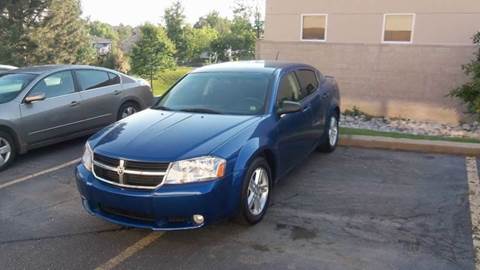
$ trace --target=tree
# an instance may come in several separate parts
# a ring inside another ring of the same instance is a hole
[[[185,56],[185,52],[187,47],[185,37],[184,26],[185,28],[185,20],[184,9],[181,2],[177,0],[170,7],[165,10],[163,19],[164,19],[166,29],[167,33],[169,39],[174,43],[177,50],[176,56],[178,61],[183,61]]]
[[[473,42],[477,47],[478,51],[474,54],[474,58],[471,62],[467,64],[462,67],[465,73],[471,80],[458,88],[453,90],[450,94],[450,96],[458,98],[464,102],[467,106],[468,111],[473,114],[476,114],[478,118],[480,115],[480,31],[473,38]]]
[[[86,27],[86,22],[80,18],[81,10],[79,0],[1,0],[0,5],[0,48],[0,60],[5,63],[21,66],[39,64],[61,64],[81,63],[88,64],[95,60],[95,56]]]
[[[0,0],[0,62],[13,65],[20,66],[25,65],[29,54],[36,46],[35,42],[31,39],[30,35],[31,31],[41,25],[44,16],[44,12],[50,4],[51,0]]]
[[[218,11],[213,11],[208,14],[207,15],[202,17],[195,23],[194,28],[200,29],[201,28],[208,27],[214,29],[221,35],[227,34],[230,30],[230,19],[221,17]]]
[[[95,58],[95,53],[91,43],[91,38],[86,27],[86,23],[81,17],[81,9],[79,0],[52,0],[48,9],[44,11],[46,15],[41,26],[31,33],[32,39],[36,42],[36,47],[30,56],[32,58],[27,60],[27,64],[90,64],[94,62]]]
[[[150,24],[146,24],[141,27],[141,38],[134,46],[132,50],[131,61],[132,59],[132,72],[138,75],[150,78],[150,82],[153,88],[153,81],[157,73],[163,70],[175,67],[175,61],[174,57],[175,53],[175,46],[168,37],[164,29]]]
[[[109,39],[113,41],[117,41],[121,38],[119,38],[119,33],[110,25],[109,24],[98,21],[93,21],[88,24],[89,30],[90,35],[104,38]]]
[[[200,61],[202,53],[206,53],[210,57],[213,52],[211,46],[213,42],[217,39],[219,34],[215,29],[208,27],[201,28],[187,28],[185,32],[186,38],[187,49],[185,53],[185,57],[187,61],[191,63]]]

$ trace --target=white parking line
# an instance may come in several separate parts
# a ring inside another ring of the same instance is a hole
[[[477,161],[475,157],[466,157],[466,165],[468,181],[469,193],[469,199],[471,215],[473,239],[475,258],[475,269],[480,270],[480,184],[477,165]]]
[[[95,270],[109,270],[114,268],[124,261],[128,259],[128,258],[142,250],[148,246],[163,235],[163,232],[154,232],[141,239],[132,245],[127,248],[118,255],[108,261],[104,264],[96,268]]]
[[[75,164],[80,162],[81,159],[76,159],[66,163],[38,172],[18,179],[7,182],[3,184],[0,184],[0,190],[11,186],[25,181],[30,180],[36,177],[50,173],[64,168]]]

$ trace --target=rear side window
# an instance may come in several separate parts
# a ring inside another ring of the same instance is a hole
[[[109,84],[112,85],[120,84],[121,80],[120,82],[120,76],[116,74],[112,73],[108,73],[109,75]]]
[[[103,71],[93,70],[77,70],[75,72],[77,76],[80,86],[83,91],[107,86],[112,85],[111,79],[109,75],[109,73]]]
[[[316,74],[314,71],[310,70],[300,70],[296,72],[300,82],[302,90],[304,96],[308,95],[315,91],[318,87],[319,85]]]

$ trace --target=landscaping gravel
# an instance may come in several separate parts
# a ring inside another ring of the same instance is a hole
[[[386,132],[396,132],[417,135],[451,137],[462,137],[480,139],[480,122],[474,122],[470,124],[454,125],[442,124],[429,122],[404,119],[391,119],[380,117],[371,117],[363,115],[358,115],[354,116],[350,115],[342,115],[340,123],[341,127],[350,128],[366,129],[370,130]]]

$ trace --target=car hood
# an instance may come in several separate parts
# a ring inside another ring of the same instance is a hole
[[[90,143],[96,153],[113,157],[130,160],[158,162],[168,162],[202,156],[209,155],[217,148],[247,127],[259,121],[260,117],[254,116],[245,116],[201,114],[174,112],[149,109],[122,120],[93,136]]]

